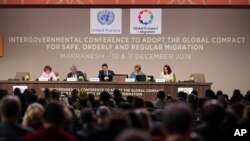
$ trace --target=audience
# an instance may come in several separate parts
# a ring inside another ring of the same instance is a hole
[[[244,95],[236,88],[231,97],[221,91],[217,91],[215,95],[214,90],[208,90],[204,93],[205,97],[201,98],[196,90],[188,94],[184,92],[178,92],[173,98],[162,91],[156,92],[156,101],[144,101],[141,97],[128,96],[124,99],[120,90],[115,88],[112,95],[106,91],[101,92],[99,96],[74,89],[70,95],[62,94],[56,90],[44,89],[44,97],[39,97],[34,89],[27,89],[22,94],[21,89],[17,88],[13,90],[13,95],[8,95],[8,91],[4,90],[0,90],[0,140],[7,141],[50,141],[54,140],[73,141],[167,141],[215,141],[232,139],[236,129],[246,129],[250,132],[250,90]],[[69,104],[62,103],[61,99],[62,95]],[[249,133],[247,133],[246,137],[249,137]]]
[[[21,105],[20,101],[17,97],[10,95],[8,95],[3,98],[0,103],[0,113],[1,117],[0,130],[0,137],[2,140],[18,141],[22,141],[26,135],[31,131],[27,129],[26,129],[18,124],[19,119],[21,114]]]

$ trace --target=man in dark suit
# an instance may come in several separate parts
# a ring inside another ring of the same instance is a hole
[[[102,70],[99,71],[99,76],[98,76],[100,79],[100,81],[112,81],[113,75],[115,75],[115,73],[111,70],[108,69],[108,65],[107,64],[103,64],[102,66]]]
[[[86,75],[83,74],[83,72],[77,70],[76,66],[74,65],[73,64],[70,68],[70,71],[72,72],[68,73],[67,78],[77,78],[77,80],[82,81],[86,81],[87,80]]]
[[[24,128],[19,125],[18,122],[21,112],[21,104],[19,100],[16,96],[8,95],[3,98],[0,103],[0,112],[1,116],[0,131],[0,136],[1,140],[22,141],[23,141],[24,137],[31,131],[29,130]]]

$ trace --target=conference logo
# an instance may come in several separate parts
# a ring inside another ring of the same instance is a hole
[[[153,19],[154,19],[153,15],[151,11],[147,9],[143,10],[141,10],[138,15],[138,19],[140,23],[144,25],[148,25],[148,24],[152,23]]]
[[[122,14],[121,15],[122,10],[120,9],[91,9],[90,12],[90,34],[121,34],[122,32],[122,18],[121,20]]]
[[[161,34],[162,30],[162,10],[158,8],[159,9],[130,9],[130,34]]]
[[[104,11],[99,11],[97,15],[98,22],[103,25],[106,25],[104,24],[108,25],[112,24],[115,18],[114,12],[109,10],[102,10]]]

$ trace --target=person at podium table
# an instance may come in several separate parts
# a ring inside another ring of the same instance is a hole
[[[39,78],[44,79],[48,79],[48,81],[56,81],[57,80],[56,76],[54,72],[52,72],[52,68],[48,65],[47,64],[44,68],[44,72],[42,74]]]
[[[86,80],[85,79],[83,73],[83,72],[77,70],[76,66],[74,65],[73,64],[70,68],[70,70],[71,72],[67,74],[67,78],[77,78],[77,80],[82,81]]]
[[[160,75],[161,80],[162,79],[165,79],[167,83],[168,82],[173,82],[174,80],[174,79],[173,75],[172,70],[169,65],[165,65],[163,68],[163,70]]]
[[[134,66],[134,70],[132,73],[131,71],[130,78],[136,78],[137,75],[145,75],[141,70],[141,66],[140,65],[136,65]]]
[[[100,81],[112,81],[113,75],[115,75],[115,73],[111,70],[108,69],[108,65],[106,64],[102,64],[102,70],[99,71],[99,75],[98,76],[100,79]]]

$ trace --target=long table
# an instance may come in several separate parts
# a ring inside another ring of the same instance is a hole
[[[80,82],[82,81],[77,82],[55,81],[42,82],[40,81],[0,81],[0,89],[4,89],[8,90],[9,93],[12,93],[14,87],[26,86],[30,89],[32,88],[36,90],[39,97],[44,97],[43,92],[45,88],[54,89],[56,89],[62,93],[71,94],[71,91],[74,89],[86,91],[88,93],[92,93],[97,96],[103,91],[105,90],[111,93],[112,95],[113,90],[116,89],[120,89],[122,92],[123,96],[127,96],[129,95],[141,97],[145,100],[152,101],[156,99],[156,93],[161,90],[165,91],[168,95],[173,97],[174,98],[175,98],[179,88],[187,89],[188,90],[190,88],[194,90],[198,91],[198,97],[204,97],[205,92],[206,90],[211,88],[212,83],[207,83],[185,82],[167,83],[145,82],[126,82],[122,83],[110,82]]]

